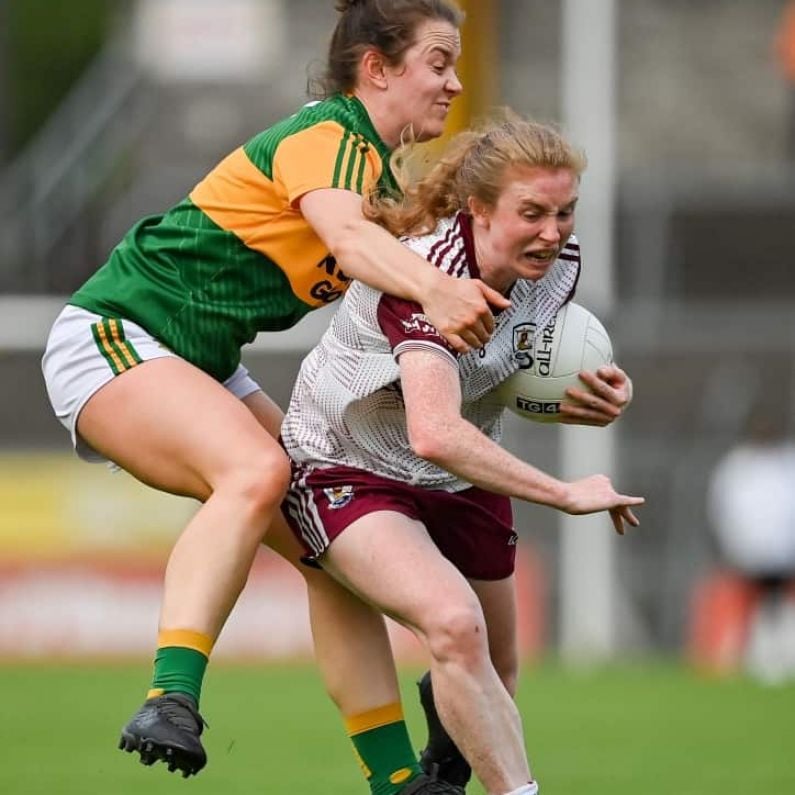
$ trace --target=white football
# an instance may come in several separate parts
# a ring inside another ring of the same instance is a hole
[[[603,325],[591,312],[580,305],[570,302],[561,309],[548,325],[533,335],[518,336],[514,341],[515,354],[523,366],[498,386],[494,393],[498,401],[521,417],[540,422],[557,422],[560,418],[560,404],[565,398],[565,390],[570,387],[587,388],[577,375],[582,371],[593,371],[613,360],[611,341]]]

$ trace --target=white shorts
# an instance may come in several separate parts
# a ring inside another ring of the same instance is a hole
[[[76,453],[84,460],[98,462],[107,461],[78,436],[76,428],[78,416],[86,403],[97,391],[116,376],[144,361],[165,357],[178,357],[144,329],[131,321],[105,318],[75,306],[67,305],[56,319],[50,332],[42,362],[42,368],[49,399],[57,417],[70,433]],[[261,389],[244,366],[239,365],[235,371],[222,385],[240,400]]]

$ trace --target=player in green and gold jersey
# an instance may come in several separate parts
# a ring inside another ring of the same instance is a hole
[[[182,202],[163,215],[146,218],[135,225],[99,271],[71,297],[70,303],[105,317],[116,317],[135,321],[170,349],[221,382],[228,378],[239,364],[241,346],[252,341],[258,332],[289,328],[309,311],[339,299],[350,282],[325,243],[301,212],[300,199],[313,190],[340,190],[360,196],[373,191],[393,191],[397,188],[389,166],[390,150],[377,133],[362,102],[354,95],[335,94],[322,102],[310,103],[296,114],[266,130],[224,159]]]
[[[449,0],[338,0],[340,15],[329,49],[326,97],[261,133],[221,162],[182,202],[164,214],[140,220],[111,254],[109,260],[72,298],[52,329],[43,364],[50,399],[82,457],[111,460],[153,488],[198,499],[203,503],[174,546],[166,570],[153,682],[145,703],[123,730],[121,746],[149,764],[160,760],[190,776],[206,764],[198,706],[205,667],[214,644],[244,584],[258,546],[270,526],[267,541],[297,565],[300,550],[280,523],[279,509],[289,478],[288,460],[276,440],[283,414],[240,365],[240,348],[261,331],[289,328],[307,312],[339,299],[353,278],[422,305],[431,323],[460,351],[487,341],[494,324],[489,305],[503,309],[509,302],[479,281],[448,278],[363,216],[362,197],[370,192],[396,190],[389,159],[405,138],[424,141],[441,135],[451,103],[462,89],[454,68],[460,52],[460,13]],[[306,571],[317,657],[329,691],[341,709],[374,795],[456,791],[421,774],[402,719],[395,674],[383,619],[320,571]]]

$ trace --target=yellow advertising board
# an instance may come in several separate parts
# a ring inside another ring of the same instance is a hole
[[[126,473],[98,464],[89,465],[70,454],[36,453],[2,453],[0,457],[0,560],[45,558],[51,560],[77,557],[140,558],[163,558],[198,505],[193,501],[164,494],[143,485]]]
[[[164,564],[175,539],[198,505],[193,501],[162,494],[104,466],[86,464],[70,454],[30,453],[1,453],[0,458],[0,659],[21,658],[95,659],[150,656],[155,646]],[[226,658],[263,660],[309,658],[313,655],[304,580],[288,563],[263,547],[257,558],[247,585],[213,653]],[[527,657],[536,654],[542,641],[544,617],[543,578],[537,559],[527,547],[517,549],[517,585],[520,603],[519,622],[520,645]],[[425,658],[410,632],[390,622],[393,647],[400,660]]]

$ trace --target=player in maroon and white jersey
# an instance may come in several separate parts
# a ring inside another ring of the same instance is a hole
[[[311,465],[347,465],[422,487],[459,492],[471,483],[415,453],[410,441],[406,411],[400,386],[400,355],[411,350],[434,355],[459,372],[462,395],[461,414],[496,443],[501,437],[503,408],[490,397],[494,388],[520,366],[514,354],[515,329],[531,323],[542,329],[574,292],[580,269],[579,245],[573,238],[555,255],[543,280],[519,279],[510,290],[511,306],[498,315],[491,341],[480,351],[458,357],[417,304],[380,293],[360,283],[354,284],[331,324],[330,330],[304,361],[281,434],[294,460]],[[431,234],[406,238],[404,244],[426,256],[431,263],[460,279],[481,278],[474,249],[472,216],[461,211],[451,218],[441,220]]]
[[[617,493],[608,477],[596,475],[571,482],[560,481],[517,458],[499,446],[502,409],[489,399],[493,389],[519,366],[513,349],[516,325],[542,327],[572,295],[579,275],[579,249],[571,234],[584,156],[549,126],[513,119],[459,137],[434,170],[400,204],[373,201],[371,214],[437,267],[458,278],[478,278],[511,298],[511,306],[497,316],[492,338],[482,351],[458,355],[417,305],[355,283],[329,329],[303,363],[281,434],[293,462],[293,477],[285,508],[288,520],[312,559],[359,594],[414,631],[430,653],[435,705],[447,731],[490,795],[531,795],[538,791],[526,759],[520,718],[512,699],[517,670],[513,571],[516,536],[512,524],[510,497],[547,505],[573,515],[608,511],[618,533],[639,523],[631,508],[644,499]],[[564,412],[569,420],[604,425],[619,415],[630,399],[630,381],[619,367],[611,366],[585,377],[594,394],[576,390]]]

